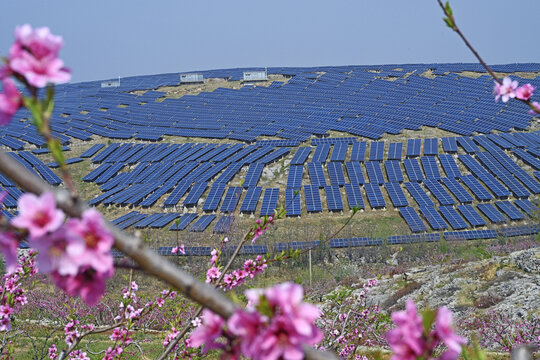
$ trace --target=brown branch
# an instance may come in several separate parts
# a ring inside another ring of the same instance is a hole
[[[140,238],[130,236],[113,225],[109,221],[105,221],[107,227],[115,239],[114,246],[135,261],[148,273],[164,281],[181,292],[187,297],[226,319],[233,315],[236,308],[235,304],[231,301],[220,291],[205,283],[199,281],[190,274],[177,267],[148,248]],[[88,209],[88,205],[77,198],[73,198],[68,191],[61,189],[54,189],[22,166],[4,152],[0,152],[0,171],[26,191],[37,194],[41,194],[48,191],[53,192],[59,208],[72,217],[80,217],[84,210]],[[321,352],[308,347],[304,347],[307,359],[336,359],[334,354],[327,352]]]

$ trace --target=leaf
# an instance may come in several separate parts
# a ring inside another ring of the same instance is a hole
[[[26,108],[28,108],[32,114],[32,122],[38,129],[41,133],[43,126],[43,121],[41,109],[41,105],[37,99],[33,97],[29,97],[23,96],[23,102]]]
[[[455,26],[452,20],[448,18],[444,18],[443,20],[444,20],[447,26],[453,30],[455,30]]]
[[[448,15],[451,16],[453,15],[453,12],[449,2],[448,0],[445,4],[445,9]]]
[[[43,102],[43,106],[45,118],[50,118],[52,114],[54,107],[54,86],[51,85],[47,87],[46,92],[46,98]]]
[[[273,317],[274,313],[266,297],[261,295],[259,299],[259,302],[256,308],[260,314],[267,316],[271,319]]]
[[[425,334],[429,334],[436,316],[436,311],[429,309],[425,310],[421,312],[422,317],[422,321],[424,328]]]
[[[52,139],[48,142],[48,146],[55,160],[59,165],[60,167],[64,167],[65,165],[65,160],[61,145],[58,139]]]

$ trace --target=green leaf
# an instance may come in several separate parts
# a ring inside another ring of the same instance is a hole
[[[37,99],[33,97],[29,97],[23,96],[23,102],[25,107],[29,109],[32,114],[32,122],[38,129],[41,133],[43,126],[43,121],[41,109],[41,105]]]
[[[448,18],[445,18],[443,19],[447,26],[453,30],[455,30],[455,26],[452,20]]]
[[[58,139],[52,139],[48,142],[48,146],[55,160],[59,165],[60,167],[64,167],[65,165],[65,160],[61,145]]]
[[[421,312],[423,325],[424,327],[425,333],[428,334],[430,332],[436,316],[436,310],[427,309]]]
[[[45,118],[50,118],[52,114],[54,107],[54,87],[53,85],[49,85],[46,90],[46,97],[44,101],[43,102],[43,106]]]
[[[445,9],[448,15],[452,16],[453,14],[453,12],[450,5],[449,1],[447,1],[445,5]]]
[[[266,297],[261,295],[259,299],[259,303],[256,307],[260,314],[267,316],[270,318],[272,318],[274,314],[273,310],[270,305]]]

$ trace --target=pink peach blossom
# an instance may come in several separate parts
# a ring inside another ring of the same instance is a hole
[[[452,324],[452,312],[445,307],[442,307],[438,309],[435,321],[435,333],[440,340],[444,342],[448,349],[442,357],[447,360],[450,359],[457,359],[462,349],[462,345],[466,344],[467,340],[463,337],[459,336],[453,331]]]
[[[535,87],[530,84],[526,84],[516,89],[515,94],[516,98],[523,100],[529,100],[533,94]]]
[[[507,102],[511,98],[515,98],[516,94],[515,95],[515,90],[518,86],[518,81],[512,81],[509,77],[505,77],[500,85],[496,80],[494,86],[495,100],[498,101],[498,99],[502,97],[502,102]]]
[[[16,227],[22,228],[28,230],[31,238],[38,238],[49,232],[55,231],[62,225],[64,218],[64,214],[61,210],[56,208],[56,202],[52,193],[47,192],[38,197],[32,194],[27,193],[22,195],[18,201],[18,208],[19,214],[11,220],[11,224]]]
[[[55,283],[59,288],[64,290],[69,296],[80,296],[88,305],[93,306],[99,301],[105,290],[106,280],[114,275],[112,270],[105,272],[98,272],[91,267],[87,266],[79,269],[77,275],[71,275],[63,276],[57,273],[53,273],[53,279]]]
[[[70,233],[64,226],[55,231],[47,234],[39,238],[33,238],[29,239],[29,245],[34,249],[38,250],[38,254],[36,258],[39,270],[44,273],[48,274],[53,272],[57,272],[61,275],[77,275],[79,267],[79,257],[84,253],[84,244],[82,240],[78,235]]]
[[[14,114],[15,114],[22,104],[22,98],[17,88],[15,82],[11,79],[7,78],[3,80],[3,93],[0,93],[0,125],[7,125],[10,121]]]
[[[215,341],[222,335],[222,329],[225,322],[220,316],[205,308],[202,315],[202,324],[194,330],[190,337],[190,347],[198,347],[204,344],[203,353],[204,355],[208,350],[222,348],[224,345]]]
[[[423,337],[424,327],[423,329],[422,318],[418,313],[415,304],[410,298],[406,305],[406,310],[392,313],[391,317],[397,328],[390,330],[387,334],[387,340],[390,347],[393,352],[392,360],[413,360],[422,355],[425,351],[427,344]]]
[[[13,273],[17,269],[18,261],[18,252],[17,254],[19,244],[15,237],[13,233],[9,232],[4,232],[0,231],[0,250],[3,254],[5,259],[6,269],[9,274]]]

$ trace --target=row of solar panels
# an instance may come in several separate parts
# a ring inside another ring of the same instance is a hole
[[[491,91],[492,83],[486,75],[474,80],[453,74],[429,79],[416,75],[397,81],[382,80],[378,74],[364,72],[345,74],[330,70],[325,75],[303,76],[299,74],[286,84],[268,87],[247,87],[240,90],[224,89],[158,102],[152,101],[164,95],[157,91],[140,96],[110,91],[99,92],[74,85],[80,91],[69,91],[69,85],[61,88],[57,99],[58,109],[52,120],[53,131],[64,139],[90,140],[93,135],[123,139],[159,140],[164,136],[191,136],[252,141],[262,136],[276,136],[289,140],[303,141],[314,135],[325,135],[332,130],[377,139],[385,133],[395,134],[407,129],[417,130],[422,126],[432,126],[469,136],[475,132],[488,133],[494,130],[507,132],[513,129],[524,129],[530,124],[530,117],[518,103],[497,104],[493,102]],[[40,146],[44,144],[27,122],[13,121],[6,129],[0,129],[0,139],[18,139]],[[30,114],[22,109],[15,119],[25,119]],[[532,79],[533,85],[539,85],[537,79]],[[117,105],[128,105],[121,109]],[[63,113],[71,116],[59,117]]]
[[[537,226],[520,226],[516,227],[509,227],[496,230],[479,230],[446,232],[442,233],[443,238],[448,241],[465,240],[492,239],[500,237],[507,237],[524,236],[537,234],[539,230]],[[342,248],[372,246],[379,246],[383,244],[383,238],[357,237],[347,238],[331,239],[326,246],[324,243],[322,247],[337,248]],[[441,234],[439,233],[432,234],[408,235],[401,235],[391,236],[386,239],[387,245],[407,244],[423,242],[436,242],[441,240]],[[173,253],[173,246],[167,247],[158,247],[158,254],[162,256],[211,256],[212,247],[206,246],[184,246],[185,254]],[[297,241],[288,243],[277,243],[273,245],[273,252],[275,253],[299,250],[314,249],[321,246],[320,241],[307,241],[305,242]],[[240,255],[264,255],[268,253],[268,247],[265,245],[244,245],[240,251]],[[234,247],[230,246],[226,246],[221,249],[224,255],[231,255],[234,251]],[[121,252],[114,250],[112,254],[116,257],[124,257]]]

